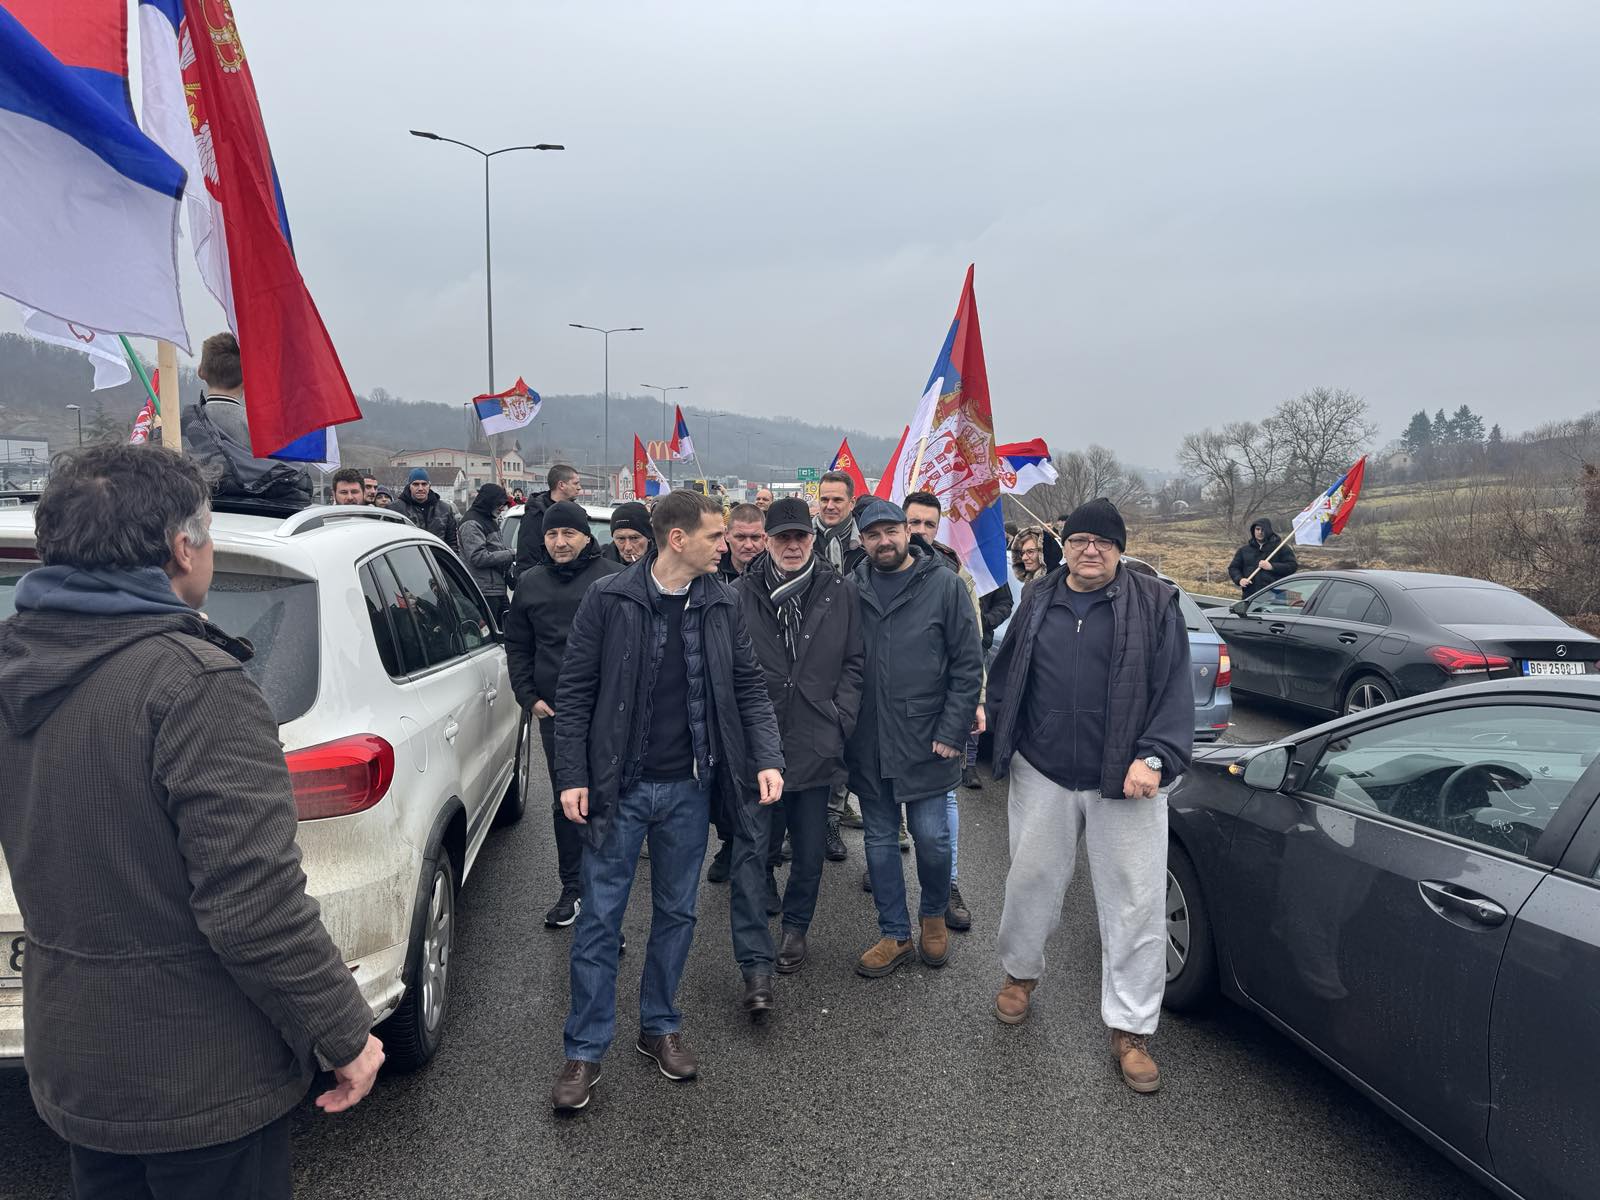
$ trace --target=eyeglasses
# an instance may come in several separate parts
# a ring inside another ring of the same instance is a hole
[[[1115,548],[1117,543],[1111,540],[1084,535],[1075,535],[1065,539],[1065,545],[1080,554],[1092,546],[1098,553],[1105,553]]]

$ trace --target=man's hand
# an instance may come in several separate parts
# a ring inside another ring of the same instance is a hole
[[[540,699],[535,701],[532,707],[532,712],[535,717],[540,718],[553,718],[555,714],[553,710],[544,700]]]
[[[1153,798],[1158,794],[1160,785],[1160,773],[1149,768],[1142,760],[1135,760],[1130,766],[1124,780],[1124,798]]]
[[[932,751],[937,756],[946,759],[953,759],[964,752],[956,749],[935,740],[932,744]]]
[[[972,727],[972,732],[979,735],[983,734],[986,730],[986,718],[984,705],[980,704],[977,708],[974,723]]]
[[[567,789],[561,792],[560,799],[563,811],[568,820],[581,824],[587,824],[587,816],[589,809],[588,788]]]
[[[767,805],[775,804],[781,799],[783,791],[783,777],[781,772],[775,769],[764,769],[759,772],[757,777],[760,791],[760,805]]]
[[[385,1058],[382,1043],[377,1037],[369,1034],[366,1044],[358,1056],[349,1063],[334,1070],[336,1086],[317,1097],[315,1104],[328,1113],[342,1112],[354,1107],[370,1092]]]

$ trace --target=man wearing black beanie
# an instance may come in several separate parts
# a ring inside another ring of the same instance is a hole
[[[610,521],[612,540],[603,553],[610,560],[625,566],[637,561],[645,555],[653,544],[649,510],[641,502],[633,501],[619,505],[613,510]]]
[[[1045,945],[1060,919],[1062,896],[1070,883],[1081,837],[1087,854],[1102,936],[1102,1013],[1124,1081],[1138,1093],[1158,1091],[1161,1077],[1147,1045],[1157,1026],[1166,974],[1165,872],[1167,849],[1167,790],[1189,765],[1194,728],[1189,646],[1175,588],[1157,578],[1122,569],[1127,533],[1122,516],[1108,499],[1097,497],[1072,512],[1063,523],[1064,564],[1028,587],[990,670],[987,695],[988,723],[994,731],[994,777],[1011,774],[1008,809],[1011,858],[997,946],[1005,976],[994,1010],[1001,1022],[1018,1025],[1027,1018],[1034,990],[1043,973]]]

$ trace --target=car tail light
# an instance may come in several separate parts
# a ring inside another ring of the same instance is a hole
[[[1444,646],[1433,646],[1428,651],[1429,657],[1449,674],[1466,674],[1511,668],[1511,660],[1507,657],[1491,655]]]
[[[374,735],[358,735],[288,753],[286,757],[299,821],[305,821],[358,813],[375,805],[384,797],[393,779],[395,762],[394,749],[387,741]]]
[[[1223,644],[1220,648],[1219,666],[1215,680],[1215,687],[1225,687],[1231,685],[1231,657],[1227,647]]]

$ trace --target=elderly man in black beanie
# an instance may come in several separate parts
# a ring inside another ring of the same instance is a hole
[[[1158,1091],[1161,1077],[1147,1046],[1158,1020],[1166,972],[1165,874],[1167,847],[1166,791],[1189,765],[1193,736],[1193,702],[1187,632],[1172,585],[1123,568],[1126,525],[1111,501],[1100,497],[1079,507],[1063,522],[1064,565],[1028,585],[989,674],[987,702],[996,780],[1011,774],[1008,808],[1011,861],[997,945],[1005,978],[995,1002],[996,1017],[1007,1025],[1024,1022],[1044,967],[1044,945],[1057,926],[1082,839],[1086,849],[1102,939],[1102,1013],[1124,1081],[1138,1093]]]
[[[593,582],[624,569],[603,556],[591,536],[587,516],[581,505],[561,500],[546,507],[543,518],[543,551],[537,563],[519,576],[505,625],[506,650],[511,681],[519,705],[537,721],[551,783],[553,820],[558,857],[559,898],[544,917],[547,928],[571,927],[581,908],[580,878],[582,843],[579,827],[567,819],[561,808],[555,783],[554,701],[571,624],[582,596]]]
[[[643,503],[633,501],[619,505],[613,510],[610,521],[612,540],[603,553],[605,557],[624,566],[630,565],[643,557],[654,544],[649,511]]]

